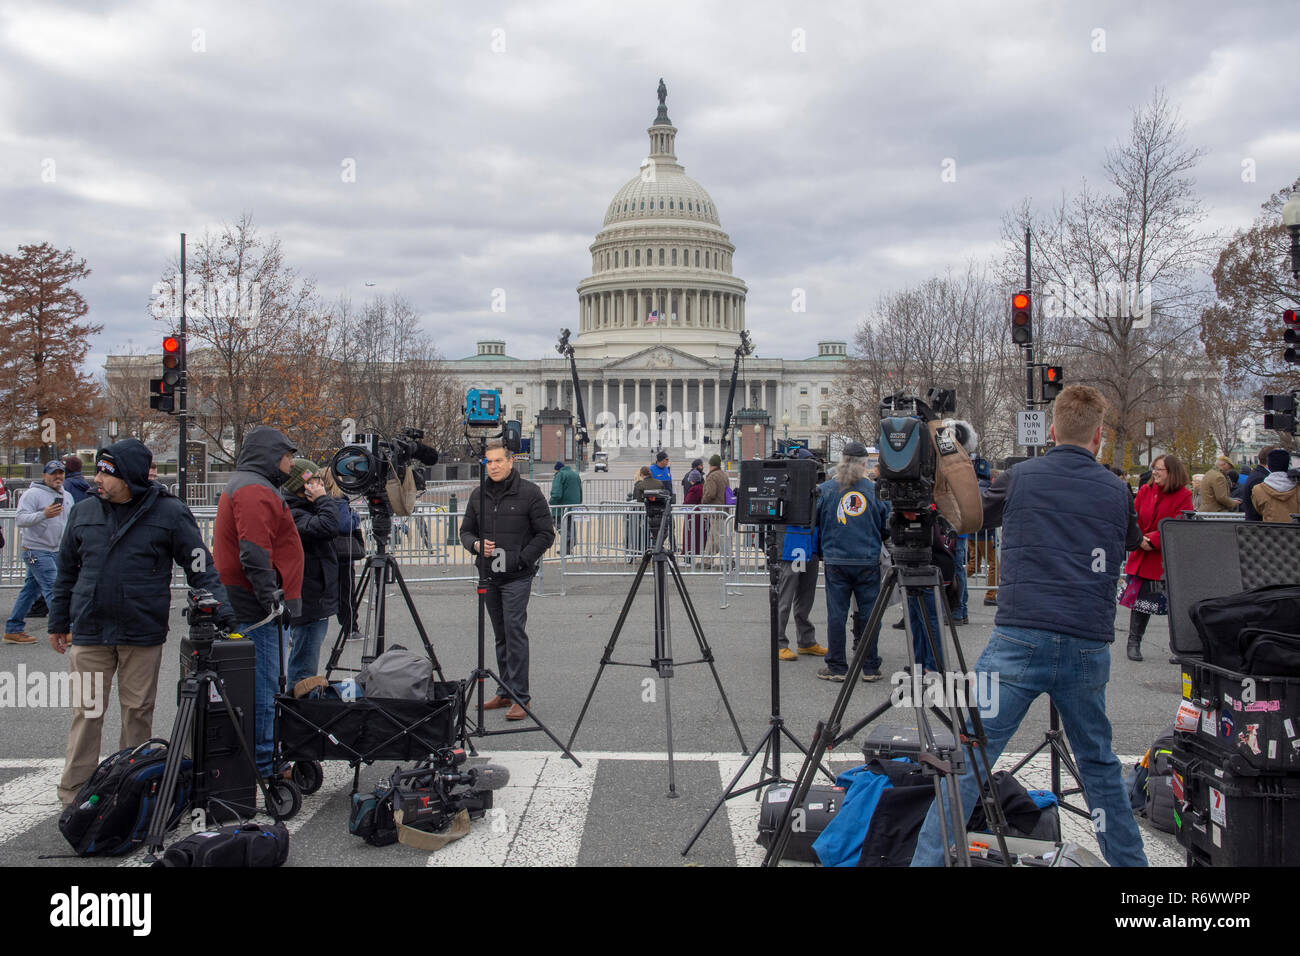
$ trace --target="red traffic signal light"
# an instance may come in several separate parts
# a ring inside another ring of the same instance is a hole
[[[1284,340],[1288,346],[1284,353],[1284,360],[1291,364],[1300,364],[1300,323],[1300,314],[1294,309],[1283,310],[1282,317],[1285,325]]]
[[[162,381],[168,391],[178,385],[181,379],[182,359],[181,344],[179,339],[173,336],[166,336],[162,342],[163,354],[163,364]]]
[[[1015,344],[1026,345],[1032,341],[1032,302],[1031,293],[1027,290],[1022,290],[1012,295],[1011,308],[1012,339]]]

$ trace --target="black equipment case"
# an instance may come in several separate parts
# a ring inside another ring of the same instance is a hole
[[[213,822],[224,823],[252,818],[258,810],[259,791],[253,768],[240,748],[234,725],[236,720],[250,748],[255,745],[255,687],[256,675],[255,644],[250,640],[214,640],[207,654],[209,665],[225,686],[227,700],[221,700],[214,685],[208,699],[196,701],[192,739],[184,742],[186,756],[193,758],[198,754],[195,803],[201,803],[206,795],[209,816]],[[182,678],[192,673],[197,659],[194,643],[187,636],[180,642],[180,665]]]
[[[841,809],[846,792],[844,788],[823,784],[812,784],[802,806],[803,816],[802,824],[793,828],[782,860],[819,863],[819,858],[813,849],[813,844]],[[794,788],[788,784],[778,784],[771,787],[764,793],[761,807],[757,841],[762,847],[768,847],[781,822]]]
[[[1176,743],[1170,762],[1173,772],[1173,790],[1177,805],[1178,841],[1187,849],[1187,865],[1227,867],[1300,865],[1300,775],[1239,776],[1220,768],[1214,756],[1194,745]]]
[[[1291,603],[1300,600],[1300,524],[1165,519],[1159,524],[1169,607],[1170,646],[1182,666],[1182,695],[1197,717],[1197,730],[1176,732],[1171,760],[1179,842],[1187,849],[1188,865],[1233,866],[1300,865],[1300,672],[1289,668],[1293,650],[1300,644],[1300,612],[1292,618]],[[1289,673],[1269,674],[1271,668],[1286,669]]]

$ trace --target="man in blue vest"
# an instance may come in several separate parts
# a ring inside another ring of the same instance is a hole
[[[1122,779],[1121,764],[1112,749],[1112,729],[1104,708],[1116,604],[1116,586],[1126,552],[1140,545],[1141,536],[1124,482],[1096,461],[1107,404],[1099,391],[1085,385],[1066,386],[1055,401],[1051,437],[1057,446],[1002,473],[982,496],[985,528],[1001,526],[1003,538],[998,607],[993,634],[974,670],[998,677],[987,700],[979,701],[990,765],[996,761],[1037,697],[1046,692],[1058,709],[1081,775],[1100,849],[1110,866],[1146,866],[1143,844]],[[920,833],[912,866],[943,866],[946,849],[939,841],[939,809],[933,804]],[[975,805],[979,786],[969,766],[960,780],[962,810],[968,815]],[[955,832],[964,840],[964,820]]]

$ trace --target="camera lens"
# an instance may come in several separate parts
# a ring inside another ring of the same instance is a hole
[[[340,450],[334,459],[331,466],[340,489],[349,494],[358,494],[366,491],[374,479],[376,472],[375,459],[365,447],[352,444]]]

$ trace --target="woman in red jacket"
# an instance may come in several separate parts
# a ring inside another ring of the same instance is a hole
[[[1140,645],[1151,614],[1167,614],[1167,602],[1163,580],[1164,573],[1158,524],[1163,518],[1178,518],[1183,510],[1193,510],[1192,493],[1187,489],[1188,473],[1184,464],[1173,455],[1163,455],[1153,462],[1150,481],[1137,492],[1134,505],[1143,540],[1139,548],[1133,551],[1125,567],[1127,582],[1119,604],[1130,609],[1130,619],[1127,655],[1133,661],[1143,661]]]

